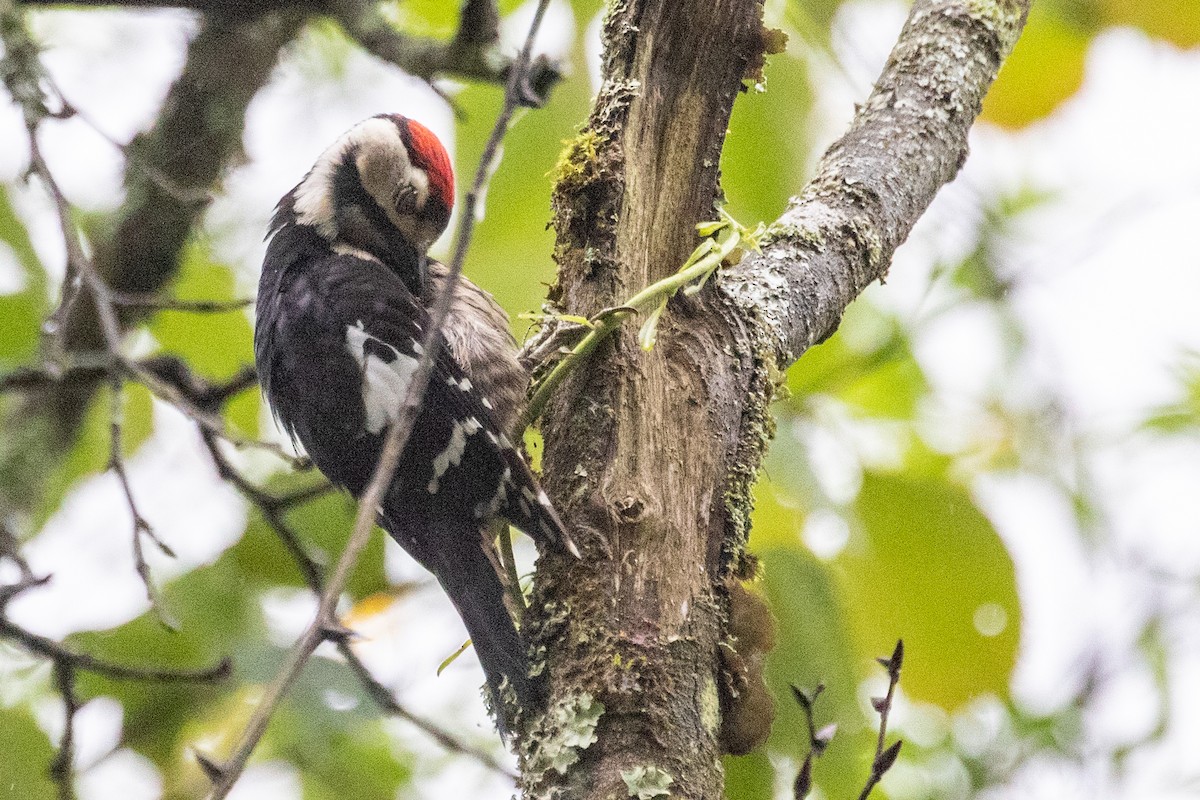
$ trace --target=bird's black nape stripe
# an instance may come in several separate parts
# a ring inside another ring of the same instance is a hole
[[[359,148],[351,147],[344,153],[333,174],[332,197],[339,240],[370,253],[396,273],[415,296],[423,296],[427,290],[427,277],[422,258],[413,244],[391,221],[377,202],[363,187],[356,161]]]

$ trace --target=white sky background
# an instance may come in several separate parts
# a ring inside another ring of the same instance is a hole
[[[1033,347],[1019,369],[1026,381],[1003,392],[1016,407],[1043,388],[1062,398],[1070,434],[1097,443],[1089,468],[1112,525],[1099,549],[1087,550],[1064,498],[1034,475],[984,478],[975,489],[1016,560],[1023,611],[1023,642],[1013,693],[1033,711],[1053,711],[1069,698],[1096,646],[1120,669],[1087,725],[1095,744],[1105,746],[1153,723],[1144,710],[1153,689],[1131,648],[1141,619],[1156,607],[1184,603],[1171,636],[1170,670],[1177,676],[1200,674],[1200,615],[1188,586],[1154,579],[1132,562],[1187,577],[1200,571],[1200,443],[1169,443],[1132,432],[1147,410],[1178,399],[1174,367],[1185,349],[1200,350],[1200,252],[1194,244],[1200,193],[1200,53],[1179,51],[1128,30],[1114,30],[1093,42],[1083,89],[1051,118],[1015,134],[979,126],[972,136],[972,154],[960,179],[943,192],[897,257],[886,286],[870,289],[870,301],[913,318],[928,310],[930,264],[961,254],[981,200],[1026,184],[1054,191],[1054,199],[1026,216],[1009,261],[1016,284],[1014,304]],[[453,148],[452,116],[424,86],[357,53],[335,80],[291,57],[249,109],[245,142],[249,163],[235,171],[207,217],[219,256],[238,266],[245,290],[252,292],[262,251],[261,234],[275,201],[299,179],[322,149],[353,123],[383,109],[409,108]],[[61,88],[104,132],[123,142],[150,123],[182,62],[183,44],[196,27],[187,13],[39,14],[38,34],[51,47],[44,60]],[[11,604],[17,621],[52,636],[120,624],[145,610],[145,600],[128,559],[127,512],[112,477],[98,477],[80,485],[28,550],[34,569],[56,574],[54,583]],[[160,579],[216,558],[241,532],[247,512],[240,498],[216,479],[188,424],[170,409],[158,408],[154,436],[129,462],[135,492],[151,523],[182,557],[151,561]],[[494,739],[477,698],[478,670],[473,657],[463,658],[439,679],[431,671],[458,643],[459,625],[447,603],[417,601],[379,617],[363,653],[407,703],[484,743]],[[1026,767],[1006,797],[1158,799],[1186,796],[1179,785],[1200,749],[1200,690],[1179,679],[1175,718],[1166,740],[1139,753],[1123,778],[1107,774],[1107,758],[1080,768],[1043,760]],[[939,423],[971,429],[979,401],[995,393],[997,322],[981,309],[964,308],[926,327],[916,353],[937,390]],[[834,49],[843,66],[818,80],[826,141],[839,134],[874,79],[904,17],[899,3],[862,3],[843,10]],[[46,126],[46,156],[70,199],[85,210],[114,208],[120,199],[121,160],[118,152],[79,119]],[[158,798],[161,787],[151,764],[118,746],[121,714],[116,704],[98,698],[81,724],[81,765],[99,764],[83,774],[82,798]],[[507,797],[512,789],[464,759],[447,758],[421,734],[400,722],[390,728],[422,757],[424,797]],[[17,192],[14,201],[35,230],[35,242],[46,264],[62,264],[61,248],[47,204],[36,190]],[[298,782],[283,764],[256,767],[238,787],[243,798],[297,798]],[[297,634],[312,604],[302,595],[273,595],[264,609],[280,637]],[[17,683],[12,659],[0,661],[0,702],[10,702],[37,677]],[[25,168],[24,144],[0,150],[0,179],[10,181]],[[0,107],[0,142],[23,143],[20,120],[6,99]],[[398,633],[429,643],[412,662],[389,657]],[[396,580],[418,577],[410,562],[393,548],[388,569]],[[0,246],[0,291],[15,291],[11,258]],[[888,787],[898,795],[920,790],[926,777],[909,773]],[[546,26],[547,32],[572,30],[568,10],[559,4]],[[53,702],[40,715],[50,732],[62,724]],[[566,43],[547,38],[542,45],[555,51]]]

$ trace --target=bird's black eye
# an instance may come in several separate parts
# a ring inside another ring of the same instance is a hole
[[[416,211],[416,191],[411,184],[403,184],[396,188],[393,199],[393,205],[398,212],[407,214]]]

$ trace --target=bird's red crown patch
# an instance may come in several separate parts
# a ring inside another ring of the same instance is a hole
[[[412,119],[407,119],[408,146],[410,151],[410,157],[415,165],[426,171],[432,192],[438,196],[448,209],[455,203],[453,172],[447,152],[439,140],[428,128]]]

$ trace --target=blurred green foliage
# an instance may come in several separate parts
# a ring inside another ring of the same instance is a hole
[[[948,738],[905,749],[901,762],[917,765],[950,756],[971,791],[1004,779],[1012,751],[1069,749],[1080,723],[1074,711],[1038,716],[1015,708],[1008,693],[1022,621],[1012,560],[971,490],[980,467],[971,452],[936,453],[919,435],[919,420],[933,390],[913,354],[917,323],[860,303],[848,312],[842,332],[808,353],[787,375],[788,397],[776,405],[780,432],[759,487],[751,548],[762,560],[760,585],[778,620],[778,641],[766,671],[779,708],[767,749],[726,762],[730,798],[764,800],[791,781],[808,748],[807,726],[788,686],[828,685],[817,707],[818,725],[836,721],[839,731],[815,770],[815,782],[826,798],[854,797],[866,776],[877,718],[864,697],[884,682],[873,657],[887,655],[900,637],[909,650],[901,685],[905,698],[967,721],[985,704],[997,706],[1006,722],[985,748],[965,752]],[[200,668],[235,653],[235,679],[220,685],[151,684],[80,675],[81,696],[116,698],[125,711],[124,745],[149,758],[164,776],[164,797],[194,797],[206,784],[188,751],[198,740],[227,746],[245,720],[249,701],[283,656],[267,637],[260,600],[267,589],[305,587],[303,577],[261,515],[252,511],[244,535],[214,562],[174,578],[163,588],[164,603],[180,629],[169,633],[148,613],[115,628],[70,636],[69,645],[119,663]],[[582,36],[601,9],[595,0],[574,0],[575,34],[566,73],[544,108],[522,113],[505,141],[503,161],[492,181],[466,270],[514,315],[538,307],[553,276],[549,174],[561,148],[586,119],[592,94]],[[723,160],[723,186],[731,212],[745,223],[776,218],[815,162],[813,65],[830,60],[830,31],[839,3],[767,3],[768,23],[789,33],[790,47],[766,66],[765,92],[751,86],[736,104]],[[359,686],[342,666],[318,658],[276,717],[258,757],[283,759],[299,769],[305,798],[412,796],[413,757],[394,746]],[[1200,42],[1200,5],[1191,0],[1049,0],[1037,3],[1026,33],[985,105],[985,119],[1012,128],[1049,114],[1079,88],[1089,42],[1109,24],[1134,25],[1183,47]],[[56,279],[42,265],[6,187],[0,191],[0,237],[15,262],[20,286],[0,297],[0,369],[6,372],[34,359]],[[168,311],[155,314],[142,327],[144,346],[182,357],[198,374],[221,381],[252,360],[250,316],[242,311],[198,316]],[[29,697],[4,696],[0,711],[0,795],[36,799],[55,795],[46,770],[55,750],[32,710],[49,692],[49,679]],[[28,518],[15,521],[32,538],[79,482],[108,468],[111,395],[97,394],[70,457],[50,467],[44,492]],[[981,224],[980,245],[959,263],[938,265],[935,280],[955,288],[954,302],[988,303],[1002,310],[1008,282],[989,236],[1038,199],[1025,196],[995,209]],[[464,195],[501,100],[496,86],[466,86],[453,95],[462,114],[454,157],[460,193]],[[288,519],[319,563],[341,550],[354,514],[350,502],[332,492],[289,512]],[[204,234],[190,244],[174,293],[182,299],[227,300],[236,298],[234,271],[216,260]],[[850,497],[830,497],[805,432],[838,438],[852,454],[858,484]],[[457,4],[425,0],[385,3],[392,19],[410,33],[449,37],[456,26]],[[1200,431],[1200,373],[1193,357],[1183,369],[1184,396],[1147,423],[1161,434]],[[123,451],[132,454],[152,432],[151,400],[144,388],[125,388]],[[359,602],[387,590],[382,538],[375,538],[347,590]],[[331,27],[308,39],[299,59],[335,74],[351,46]],[[246,391],[226,407],[226,420],[246,435],[258,435],[264,411],[257,391]],[[885,439],[894,458],[883,464],[854,449],[854,437],[864,433]],[[844,530],[845,542],[814,548],[809,538],[818,517]],[[1020,420],[1011,419],[1000,450],[1020,451]],[[306,483],[277,473],[266,485],[279,493]],[[352,699],[351,710],[330,708],[327,691]]]
[[[15,292],[0,295],[0,319],[5,321],[0,327],[0,368],[6,370],[28,362],[37,353],[38,339],[37,334],[48,311],[47,276],[32,246],[28,232],[9,201],[8,190],[5,186],[0,192],[0,241],[14,259],[20,286]]]
[[[0,759],[0,788],[14,796],[36,800],[49,800],[58,796],[56,787],[50,780],[48,766],[55,757],[55,752],[45,735],[39,728],[27,709],[19,707],[0,708],[0,752],[6,755]]]

